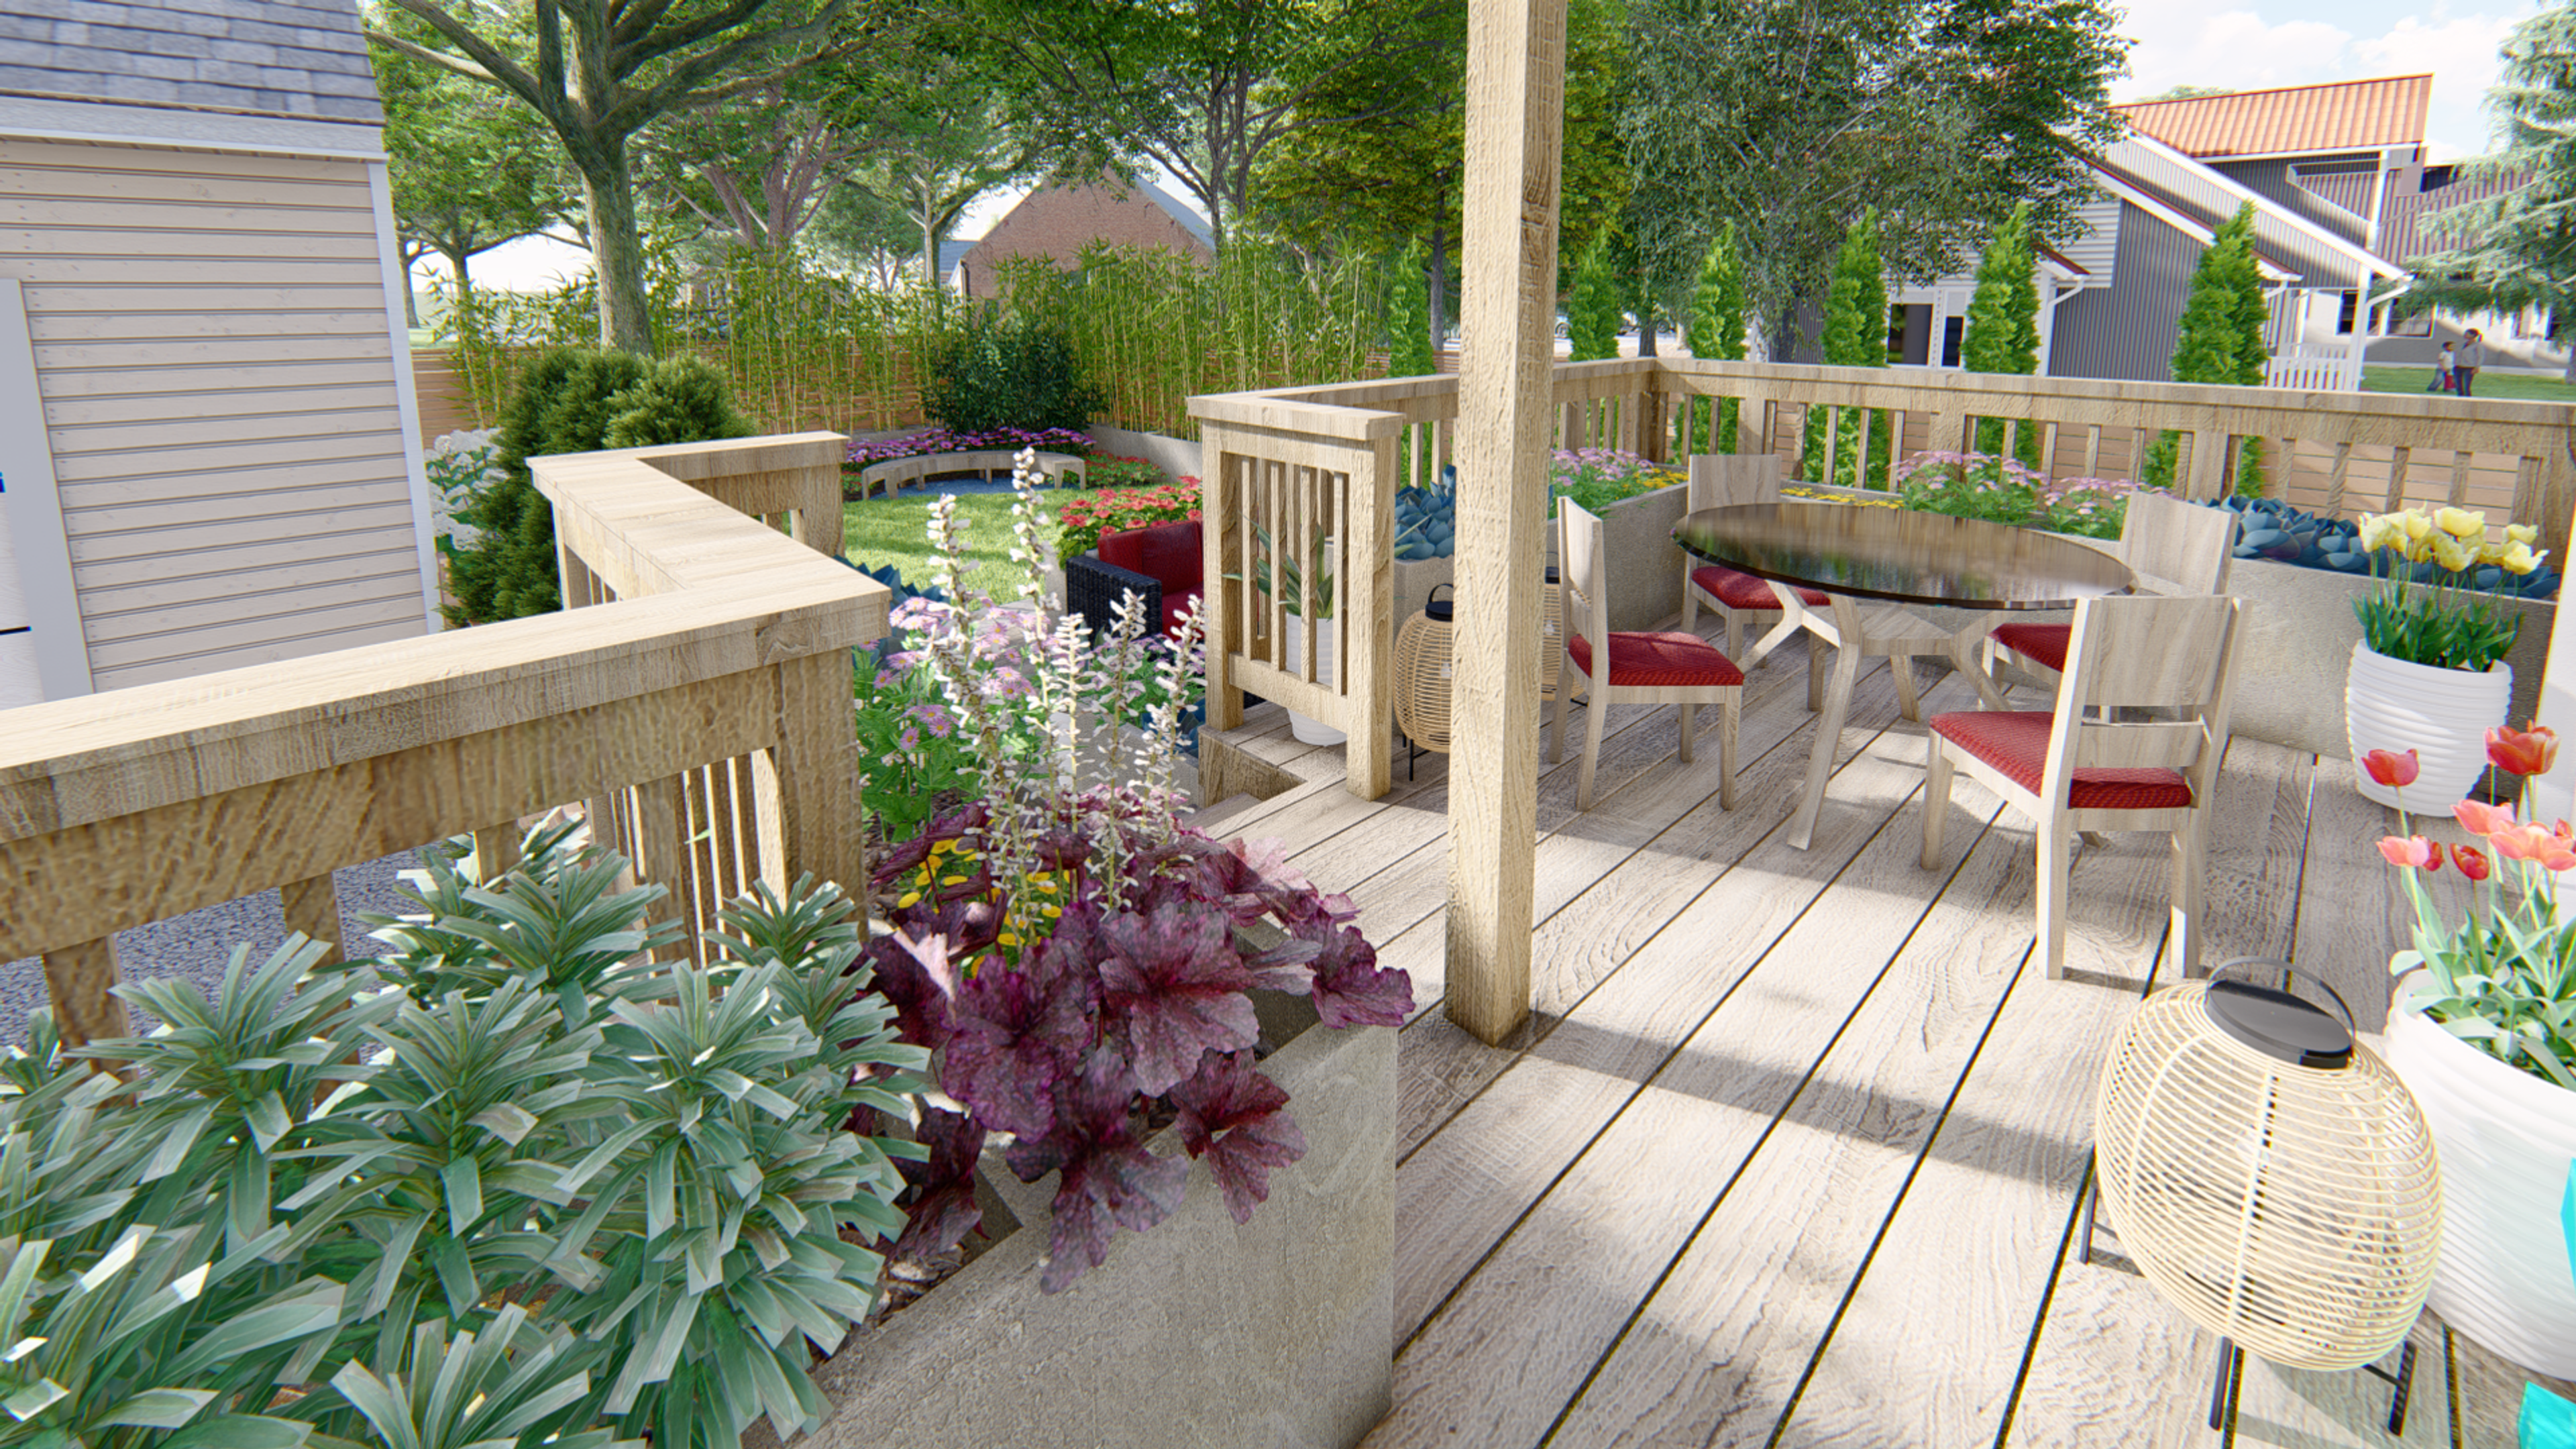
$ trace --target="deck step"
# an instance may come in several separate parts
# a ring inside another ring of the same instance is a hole
[[[1220,834],[1228,823],[1263,803],[1262,797],[1246,792],[1234,794],[1194,812],[1180,822],[1187,827],[1212,835]]]

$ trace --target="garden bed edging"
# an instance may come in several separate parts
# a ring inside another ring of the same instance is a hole
[[[1246,1225],[1235,1224],[1205,1161],[1193,1164],[1182,1208],[1147,1233],[1117,1232],[1107,1261],[1055,1296],[1037,1288],[1049,1232],[1036,1213],[925,1297],[850,1337],[814,1379],[836,1407],[820,1429],[790,1442],[800,1449],[870,1449],[883,1444],[1079,1449],[1103,1445],[1224,1444],[1242,1449],[1346,1449],[1363,1438],[1391,1406],[1397,1074],[1393,1028],[1330,1030],[1311,1024],[1262,1063],[1284,1090],[1309,1147],[1301,1161],[1270,1176],[1271,1195]],[[1023,1204],[1052,1193],[1052,1178],[1030,1187],[1004,1181],[1004,1198]],[[1169,1128],[1150,1145],[1169,1156],[1182,1150]],[[769,1444],[765,1420],[744,1442]]]

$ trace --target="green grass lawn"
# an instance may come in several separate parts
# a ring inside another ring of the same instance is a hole
[[[2552,377],[2499,374],[2483,370],[2473,381],[2473,398],[2484,398],[2576,402],[2576,388]],[[2433,380],[2434,370],[2429,367],[2371,367],[2364,368],[2363,391],[2387,393],[2424,393]]]
[[[926,588],[931,578],[928,494],[912,489],[892,498],[876,497],[863,502],[845,502],[844,553],[863,566],[895,565],[909,585]],[[956,494],[969,563],[964,585],[969,591],[982,590],[998,600],[1011,598],[1020,572],[1010,559],[1012,493],[1000,492]]]

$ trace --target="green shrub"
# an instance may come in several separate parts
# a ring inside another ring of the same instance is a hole
[[[617,890],[618,857],[569,849],[561,830],[533,836],[524,865],[481,884],[433,854],[423,921],[377,920],[397,954],[379,962],[324,965],[322,947],[295,939],[254,969],[238,949],[213,1003],[181,978],[129,983],[120,994],[163,1019],[165,1032],[94,1047],[127,1076],[87,1072],[36,1014],[33,1051],[11,1055],[0,1116],[0,1336],[18,1346],[0,1366],[0,1444],[277,1449],[327,1442],[586,1449],[650,1434],[657,1449],[727,1449],[764,1412],[783,1441],[828,1411],[807,1377],[813,1345],[828,1350],[877,1303],[881,1242],[903,1229],[889,1144],[845,1129],[860,1108],[908,1113],[926,1057],[891,1037],[892,1007],[870,993],[849,902],[829,885],[737,900],[715,966],[643,959],[674,932],[646,922],[663,889]]]
[[[653,361],[625,353],[559,349],[544,354],[524,372],[505,410],[497,440],[504,476],[457,518],[482,530],[480,539],[449,552],[449,586],[457,602],[443,610],[453,624],[478,624],[551,612],[561,607],[551,507],[534,485],[526,460],[535,456],[750,436],[755,427],[733,408],[722,375],[694,357]]]
[[[974,315],[934,352],[931,377],[923,390],[923,409],[952,430],[969,432],[1010,427],[1025,429],[1085,428],[1104,405],[1103,395],[1083,378],[1065,334],[1023,317],[988,310]]]

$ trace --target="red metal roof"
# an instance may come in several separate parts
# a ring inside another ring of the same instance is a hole
[[[2296,154],[2328,154],[2424,143],[2432,75],[2426,74],[2135,103],[2115,108],[2133,128],[2197,159]]]

